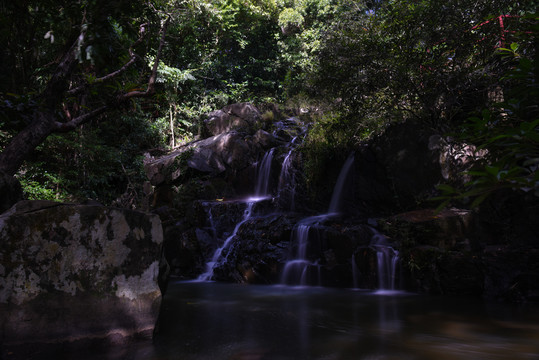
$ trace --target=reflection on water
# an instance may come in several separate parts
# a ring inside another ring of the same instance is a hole
[[[242,360],[269,359],[273,360],[312,359],[337,360],[358,359],[538,359],[539,350],[539,308],[530,306],[487,305],[473,299],[437,298],[392,292],[384,293],[316,288],[296,288],[272,286],[247,286],[212,283],[184,283],[170,283],[164,300],[158,333],[150,356],[145,348],[145,356],[154,359],[204,360],[208,359]]]
[[[159,325],[159,332],[153,342],[149,339],[133,343],[118,343],[104,348],[99,345],[82,347],[76,344],[26,349],[3,349],[0,341],[0,357],[9,360],[47,359],[106,360],[128,359],[143,360],[365,360],[534,359],[539,359],[539,306],[485,304],[475,299],[430,297],[387,291],[372,292],[368,291],[316,288],[294,288],[282,286],[248,286],[202,282],[171,282],[164,300]]]

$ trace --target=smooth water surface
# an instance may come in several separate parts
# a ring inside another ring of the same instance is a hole
[[[248,360],[261,359],[281,360],[304,359],[437,359],[539,359],[539,310],[537,306],[486,304],[477,299],[432,297],[394,292],[379,293],[367,291],[303,287],[297,288],[282,286],[259,286],[196,282],[171,282],[164,300],[159,329],[150,354],[147,347],[145,357],[157,359],[207,360],[212,359]]]

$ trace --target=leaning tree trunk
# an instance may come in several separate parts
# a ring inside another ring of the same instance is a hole
[[[34,150],[40,144],[53,132],[55,121],[54,115],[49,114],[37,111],[32,122],[25,128],[15,136],[0,154],[0,172],[13,176],[21,166],[23,162]]]
[[[0,172],[13,176],[24,162],[35,149],[39,145],[53,132],[67,132],[73,130],[93,118],[102,114],[121,103],[133,98],[148,96],[154,94],[158,66],[165,41],[166,30],[171,18],[169,15],[160,30],[160,42],[150,77],[145,91],[131,91],[107,100],[99,107],[73,118],[65,119],[58,118],[57,112],[66,96],[74,96],[88,88],[89,84],[85,84],[75,88],[69,89],[71,76],[77,65],[77,52],[84,40],[86,29],[83,30],[78,38],[64,55],[38,99],[41,105],[35,112],[31,123],[14,137],[0,154]],[[95,80],[96,83],[105,82],[118,76],[124,72],[134,63],[137,57],[130,47],[131,59],[118,70]],[[142,41],[144,32],[141,30],[141,36],[134,45]]]
[[[41,105],[34,112],[32,121],[20,132],[14,137],[0,154],[0,170],[9,175],[13,176],[17,171],[24,161],[34,150],[41,143],[54,131],[57,126],[56,116],[55,112],[62,100],[64,95],[68,88],[68,80],[76,65],[76,42],[63,57],[44,90],[37,99]]]

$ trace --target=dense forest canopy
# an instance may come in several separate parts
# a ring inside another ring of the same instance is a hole
[[[50,1],[23,0],[1,4],[0,36],[2,70],[0,80],[0,170],[17,175],[28,197],[75,201],[88,198],[124,206],[136,206],[141,196],[138,184],[144,180],[142,169],[143,151],[154,148],[172,148],[193,139],[199,133],[204,114],[234,102],[250,101],[260,105],[274,103],[287,108],[302,107],[318,110],[304,151],[319,163],[336,149],[349,148],[383,130],[388,123],[408,120],[419,121],[489,150],[489,154],[466,189],[443,186],[446,198],[484,197],[494,189],[505,187],[538,191],[539,145],[535,48],[538,18],[532,1],[440,0],[421,1],[283,0],[152,0],[106,0]]]

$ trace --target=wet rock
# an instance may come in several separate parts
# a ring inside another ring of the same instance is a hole
[[[167,266],[162,257],[161,248],[163,240],[161,221],[157,216],[134,211],[100,206],[66,204],[44,201],[22,201],[0,216],[0,306],[1,338],[4,345],[29,342],[53,342],[72,341],[91,337],[105,338],[111,334],[120,334],[127,337],[137,334],[151,335],[156,321],[162,295],[160,285],[165,285]]]
[[[189,228],[185,231],[181,225],[168,225],[164,231],[164,252],[168,265],[169,263],[171,275],[184,279],[194,279],[201,273],[204,268],[204,255],[203,250],[205,246],[205,242],[209,240],[203,236],[210,236],[202,230]]]
[[[237,282],[258,283],[280,283],[283,269],[288,260],[292,259],[297,252],[298,243],[294,236],[296,223],[300,220],[297,215],[285,214],[272,214],[272,215],[256,217],[245,222],[238,232],[229,249],[224,256],[225,260],[217,266],[214,272],[214,276],[217,280]],[[341,287],[352,287],[352,274],[351,269],[352,255],[358,246],[369,244],[372,233],[365,225],[334,221],[329,221],[313,226],[309,231],[309,244],[306,250],[306,256],[309,263],[307,272],[312,273],[310,277],[314,285]]]
[[[282,214],[275,214],[266,216],[253,218],[245,222],[238,232],[236,237],[230,247],[224,251],[226,259],[214,269],[214,279],[231,282],[272,284],[278,283],[281,269],[288,257],[288,246],[293,225],[293,219]]]
[[[261,129],[259,129],[253,136],[253,140],[261,146],[262,148],[267,149],[277,146],[279,143],[275,137],[267,132]]]
[[[480,246],[475,238],[475,220],[472,211],[463,209],[449,208],[437,212],[433,209],[424,209],[411,211],[394,215],[383,223],[384,232],[410,247],[411,246],[425,245],[437,247],[444,250],[464,250],[479,249]]]
[[[369,246],[362,246],[357,249],[353,254],[354,262],[351,266],[356,266],[357,273],[357,277],[355,287],[366,289],[376,289],[378,286],[377,261],[377,257],[376,250]]]

